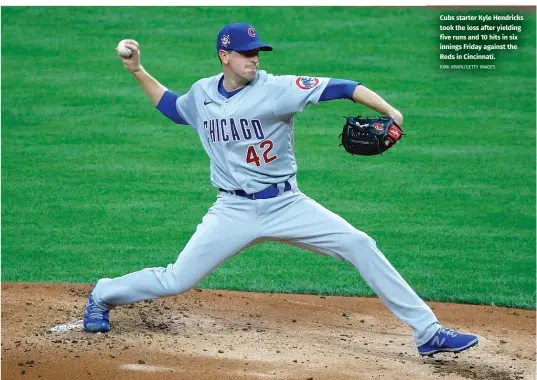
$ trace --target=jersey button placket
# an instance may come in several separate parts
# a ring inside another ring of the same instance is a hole
[[[222,107],[221,116],[222,118],[226,118],[227,116],[227,110],[228,104],[227,100],[223,103]]]
[[[226,118],[228,117],[227,113],[228,105],[228,100],[226,100],[222,103],[221,110],[221,118]],[[230,169],[230,173],[233,178],[237,181],[237,178],[236,178],[239,173],[238,167],[233,167],[233,165]],[[223,153],[227,163],[228,161],[229,163],[229,157],[231,153],[232,153],[230,149],[224,149]],[[231,137],[230,140],[231,142]]]

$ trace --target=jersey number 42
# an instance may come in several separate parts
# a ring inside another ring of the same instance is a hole
[[[262,158],[265,164],[267,164],[273,161],[277,158],[276,154],[270,156],[270,152],[272,151],[273,147],[273,142],[270,140],[266,140],[261,142],[259,146],[262,152]],[[250,145],[248,148],[246,158],[246,163],[250,164],[251,163],[255,163],[257,167],[261,166],[261,159],[254,145]]]

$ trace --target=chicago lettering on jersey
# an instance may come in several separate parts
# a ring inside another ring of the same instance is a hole
[[[224,118],[220,119],[215,119],[205,120],[203,124],[208,141],[215,143],[220,142],[236,141],[256,139],[257,140],[263,140],[265,137],[263,129],[260,120],[256,119],[247,119]]]

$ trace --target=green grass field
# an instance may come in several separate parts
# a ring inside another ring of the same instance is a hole
[[[184,93],[195,80],[221,71],[214,47],[219,28],[234,20],[253,23],[264,41],[274,45],[275,51],[261,55],[261,68],[273,73],[336,77],[361,81],[403,112],[407,137],[384,157],[353,158],[337,145],[344,114],[372,113],[348,101],[324,102],[296,116],[296,149],[301,190],[373,237],[387,257],[423,299],[536,308],[535,169],[536,92],[535,13],[522,12],[526,20],[517,51],[499,53],[495,71],[441,71],[438,58],[439,10],[426,8],[164,7],[124,8],[112,7],[2,7],[2,281],[71,282],[93,283],[98,279],[173,262],[216,197],[216,190],[210,186],[208,160],[195,133],[188,127],[177,126],[160,115],[115,55],[114,48],[122,38],[136,38],[142,46],[142,63],[148,71],[169,88]],[[199,285],[203,287],[255,291],[363,295],[373,294],[351,265],[280,244],[266,243],[254,247],[226,263]]]

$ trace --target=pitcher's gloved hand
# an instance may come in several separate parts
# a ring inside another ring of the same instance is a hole
[[[373,118],[364,118],[358,116],[356,117],[345,117],[346,121],[341,136],[341,143],[347,152],[354,155],[361,155],[365,156],[381,154],[389,149],[399,141],[404,133],[391,117],[385,116]]]

